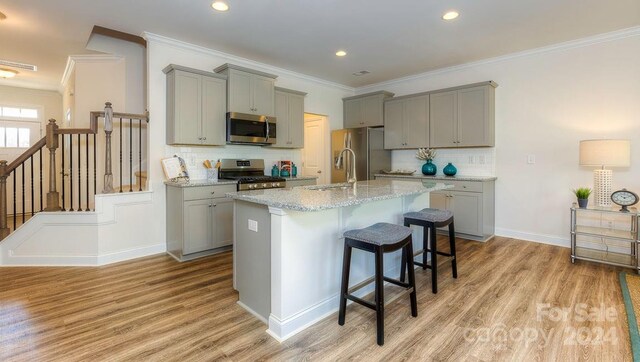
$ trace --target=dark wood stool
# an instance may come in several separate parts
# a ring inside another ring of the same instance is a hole
[[[339,324],[344,326],[347,299],[372,309],[376,311],[377,321],[377,345],[384,345],[384,306],[385,306],[383,285],[384,281],[403,287],[410,295],[411,315],[417,318],[417,307],[415,281],[413,258],[407,258],[406,255],[413,255],[412,238],[412,230],[404,226],[386,223],[377,223],[363,229],[350,230],[344,233],[345,239],[342,278],[340,295]],[[367,279],[349,288],[349,279],[352,248],[375,253],[375,276]],[[384,253],[396,251],[402,248],[402,269],[408,268],[408,283],[398,280],[389,278],[384,276],[383,257]],[[369,284],[375,280],[375,304],[350,294]],[[398,297],[404,294],[400,293]],[[397,298],[393,298],[390,302]]]
[[[451,211],[431,208],[426,208],[420,211],[404,213],[404,224],[407,228],[411,225],[418,225],[424,227],[423,236],[423,250],[416,252],[414,256],[422,254],[422,262],[415,262],[416,265],[422,266],[423,270],[429,268],[432,272],[432,292],[437,294],[437,255],[451,257],[451,262],[453,278],[457,278],[457,262],[455,244],[455,234],[453,213]],[[437,250],[436,228],[448,226],[449,232],[450,253],[441,252]],[[403,267],[400,277],[401,282],[405,280],[405,271]],[[427,255],[431,256],[431,264],[427,265]]]

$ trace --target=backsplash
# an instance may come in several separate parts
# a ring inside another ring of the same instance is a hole
[[[450,162],[457,168],[457,175],[482,176],[495,176],[495,148],[466,148],[462,149],[436,149],[437,154],[433,162],[437,167],[437,175],[443,175],[442,169]],[[424,161],[420,160],[415,157],[417,150],[396,150],[392,152],[392,166],[393,170],[400,169],[416,170],[420,174]]]
[[[226,158],[232,158],[265,159],[265,174],[270,173],[271,168],[276,161],[285,160],[292,160],[296,165],[301,165],[301,150],[281,149],[243,145],[227,145],[218,147],[186,147],[166,146],[165,151],[165,156],[170,157],[177,155],[183,158],[186,164],[190,179],[197,180],[206,178],[206,170],[203,165],[204,160],[216,160]]]

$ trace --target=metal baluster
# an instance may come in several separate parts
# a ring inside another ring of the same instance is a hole
[[[122,126],[123,120],[124,119],[120,118],[119,127],[120,133],[119,138],[120,142],[119,147],[119,158],[120,164],[119,166],[120,172],[119,176],[120,180],[119,186],[120,190],[119,192],[123,192],[122,178],[123,180],[123,170],[122,165],[123,161],[122,144]]]
[[[138,169],[139,176],[138,180],[139,186],[139,191],[142,191],[142,163],[141,159],[142,155],[142,119],[139,119],[139,171]]]
[[[77,139],[78,162],[78,207],[77,211],[82,211],[81,204],[81,198],[82,194],[81,189],[81,136],[79,133]]]
[[[43,206],[43,172],[42,153],[42,148],[40,148],[39,153],[39,160],[40,180],[40,211],[43,211],[44,207]]]
[[[16,190],[17,178],[16,176],[17,172],[17,168],[13,170],[13,228],[14,232],[17,226],[17,215],[16,208],[17,210],[16,204],[17,206]]]
[[[30,169],[31,189],[31,216],[35,215],[34,214],[35,207],[34,206],[34,184],[33,167],[34,163],[33,158],[33,154],[30,158],[30,165],[31,169]]]
[[[85,136],[85,143],[86,141],[85,147],[86,153],[85,151],[86,157],[86,207],[85,211],[90,211],[89,206],[90,202],[89,195],[89,159],[89,136],[88,132]]]
[[[65,197],[65,144],[65,135],[61,133],[62,144],[62,148],[61,167],[62,199],[62,206],[61,211],[65,211],[66,202]]]
[[[69,211],[74,211],[73,206],[73,143],[73,137],[71,133],[69,136],[69,143],[70,147],[69,154],[69,162],[70,166],[69,179],[70,189],[69,193],[70,199],[70,207]]]
[[[129,139],[130,143],[129,148],[129,172],[130,170],[129,179],[130,187],[129,192],[133,192],[132,183],[133,174],[132,169],[133,158],[132,141],[132,135],[133,131],[132,126],[132,120],[130,117],[129,122],[129,131],[130,135]]]
[[[93,137],[93,152],[94,160],[93,164],[94,168],[93,167],[94,173],[94,212],[95,210],[95,196],[97,193],[97,161],[96,142],[96,134],[94,134]]]
[[[22,206],[22,217],[21,224],[23,224],[25,220],[25,166],[24,161],[21,165],[21,174],[22,184],[21,188],[22,192],[21,194]]]

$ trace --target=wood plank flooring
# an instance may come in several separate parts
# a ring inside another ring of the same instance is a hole
[[[583,262],[570,263],[568,249],[504,238],[496,238],[485,244],[458,239],[459,277],[453,280],[447,261],[441,258],[438,295],[431,294],[430,271],[416,270],[419,318],[411,318],[408,297],[401,298],[386,308],[385,346],[377,346],[375,338],[375,313],[358,305],[348,306],[345,327],[337,325],[337,313],[280,344],[265,333],[266,326],[236,304],[237,294],[232,288],[232,260],[230,252],[185,263],[179,263],[163,255],[96,268],[0,268],[0,361],[160,361],[347,360],[379,361],[414,360],[496,361],[553,360],[631,361],[631,355],[617,268]],[[585,308],[609,308],[608,320]]]

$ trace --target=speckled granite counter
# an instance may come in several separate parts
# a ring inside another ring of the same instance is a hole
[[[272,189],[227,193],[226,196],[234,199],[256,203],[278,208],[300,211],[317,211],[363,204],[369,202],[396,198],[445,189],[452,187],[441,183],[411,183],[395,180],[373,180],[355,182],[355,188],[347,184],[339,184],[297,187],[290,189]]]
[[[164,183],[169,186],[178,187],[194,187],[209,186],[226,185],[230,185],[237,184],[237,181],[233,180],[220,180],[216,181],[200,180],[191,180],[187,182],[179,182],[165,181]]]
[[[375,174],[375,178],[403,178],[410,179],[433,180],[440,180],[471,181],[493,181],[498,178],[494,176],[472,176],[464,175],[446,176],[444,175],[428,176],[416,173],[412,175],[402,175],[380,174]]]
[[[295,181],[300,180],[298,181],[307,180],[315,180],[319,178],[316,176],[298,176],[296,177],[283,177],[288,181]]]

